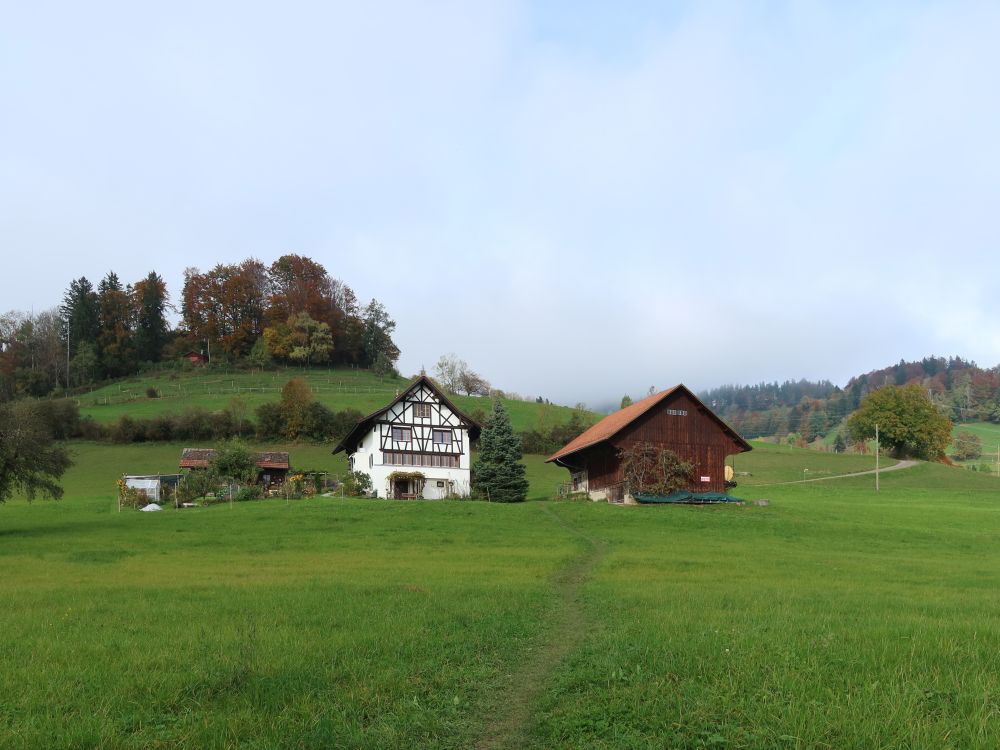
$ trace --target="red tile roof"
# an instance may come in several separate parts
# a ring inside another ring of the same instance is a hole
[[[216,449],[205,449],[185,448],[182,452],[180,463],[180,468],[207,468],[209,463],[216,453]],[[263,469],[286,469],[290,467],[288,452],[257,452],[255,456],[256,467]]]
[[[696,404],[702,404],[686,386],[680,384],[645,398],[609,415],[588,429],[546,460],[552,462],[591,446],[609,439],[654,407],[678,391],[684,391]],[[724,430],[732,435],[736,441],[744,446],[744,450],[752,449],[733,429],[705,406],[707,413],[717,421]]]

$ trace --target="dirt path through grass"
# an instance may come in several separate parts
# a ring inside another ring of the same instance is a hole
[[[593,538],[560,517],[548,502],[540,505],[544,514],[552,521],[583,541],[585,546],[582,552],[556,575],[553,584],[558,596],[558,602],[545,625],[543,637],[536,643],[517,670],[507,677],[496,700],[492,702],[496,709],[477,745],[477,750],[501,750],[525,747],[538,700],[543,693],[548,679],[564,659],[581,645],[591,626],[580,598],[582,588],[606,553],[607,545],[603,540]]]
[[[771,483],[754,485],[759,487],[768,486],[809,483],[871,475],[876,473],[875,469],[863,471],[797,480],[786,482]],[[917,465],[919,461],[911,460],[899,460],[897,463],[878,469],[879,474],[895,471],[908,469]]]

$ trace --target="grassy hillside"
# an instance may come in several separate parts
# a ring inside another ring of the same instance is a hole
[[[535,502],[512,506],[456,501],[418,502],[344,500],[268,501],[153,514],[114,511],[113,478],[123,470],[150,471],[174,466],[178,445],[111,446],[82,443],[62,501],[0,505],[1,607],[0,747],[469,747],[485,736],[506,738],[510,746],[626,748],[924,747],[989,748],[1000,746],[1000,604],[992,593],[1000,583],[1000,480],[931,463],[884,476],[877,496],[868,477],[809,484],[754,486],[798,477],[806,451],[767,448],[739,457],[737,467],[753,470],[742,495],[769,498],[770,506],[619,508],[604,504]],[[562,472],[529,459],[533,496],[542,497]],[[291,446],[294,460],[335,469],[341,461],[315,446]],[[824,468],[841,473],[859,468],[855,457],[824,455]],[[510,708],[537,685],[537,694],[521,709]]]
[[[137,418],[146,418],[168,412],[181,412],[186,406],[196,405],[211,410],[221,410],[234,397],[245,399],[251,410],[263,403],[277,401],[284,384],[293,377],[303,378],[309,383],[318,401],[335,411],[352,408],[367,414],[385,405],[411,381],[404,378],[381,378],[366,370],[348,369],[289,369],[270,371],[227,371],[202,369],[154,373],[108,385],[78,398],[82,413],[102,423],[112,422],[124,414]],[[567,422],[573,410],[566,407],[511,400],[504,400],[516,431],[537,427],[540,420],[551,425]],[[472,412],[478,409],[489,411],[489,400],[478,397],[456,396],[453,400],[459,408]],[[149,398],[148,389],[155,389],[160,397]]]
[[[840,454],[815,451],[804,448],[791,448],[760,441],[752,441],[753,451],[730,457],[729,462],[738,474],[736,478],[741,486],[779,483],[821,478],[875,469],[875,455]],[[880,460],[880,467],[885,468],[898,462],[883,456]],[[749,472],[751,476],[745,476],[743,472]]]

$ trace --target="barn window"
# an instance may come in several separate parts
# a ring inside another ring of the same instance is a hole
[[[413,408],[414,418],[431,418],[431,404],[427,403],[414,403]]]
[[[412,438],[412,432],[410,427],[394,427],[392,429],[392,439],[395,441],[406,442],[410,442]]]
[[[443,429],[433,429],[433,443],[436,445],[451,445],[453,438],[452,430]]]

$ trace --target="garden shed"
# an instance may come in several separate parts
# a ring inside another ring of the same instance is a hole
[[[280,485],[285,481],[290,469],[290,458],[288,452],[268,451],[255,453],[255,462],[258,469],[258,482],[263,485],[265,489]],[[215,449],[195,448],[185,448],[182,452],[179,465],[181,469],[194,470],[206,470],[216,453]]]

